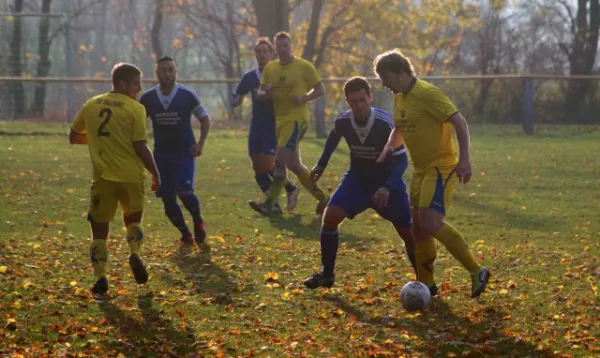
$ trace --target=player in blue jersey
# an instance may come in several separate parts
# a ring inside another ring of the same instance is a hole
[[[357,215],[370,208],[375,210],[379,215],[391,222],[404,242],[406,251],[411,264],[415,269],[414,246],[414,237],[412,231],[412,220],[407,190],[403,175],[408,165],[407,153],[403,144],[397,147],[385,162],[379,163],[377,159],[384,148],[394,127],[394,120],[385,110],[370,107],[372,97],[370,84],[364,77],[354,77],[345,82],[344,88],[346,100],[351,110],[339,114],[335,120],[334,127],[329,134],[322,154],[317,165],[311,170],[311,176],[315,181],[320,178],[341,138],[345,138],[350,150],[350,166],[330,200],[324,213],[320,235],[322,270],[304,281],[307,288],[330,287],[334,284],[334,269],[339,240],[338,226],[347,218],[353,219]]]
[[[245,95],[251,93],[252,99],[252,116],[250,124],[248,143],[248,149],[255,175],[255,179],[264,194],[268,191],[273,180],[274,158],[277,142],[275,130],[275,118],[272,101],[260,101],[256,95],[261,81],[263,68],[274,57],[274,50],[273,46],[267,37],[261,37],[255,42],[254,52],[258,66],[244,74],[233,95],[233,107],[240,106]],[[287,180],[285,186],[287,194],[287,211],[295,210],[298,200],[299,188]],[[280,207],[276,203],[275,210],[280,211]]]
[[[210,127],[210,120],[209,115],[194,91],[176,82],[177,68],[173,59],[165,56],[157,61],[155,72],[160,84],[146,91],[140,99],[146,110],[146,114],[152,121],[154,136],[154,157],[160,172],[162,186],[157,194],[162,199],[165,213],[171,222],[181,233],[182,243],[203,245],[206,237],[205,225],[201,215],[199,200],[194,191],[196,163],[196,158],[203,153],[203,149]],[[186,223],[181,209],[177,202],[177,196],[193,217],[194,236],[190,231]],[[193,132],[191,118],[193,114],[200,122],[200,135],[197,143]]]

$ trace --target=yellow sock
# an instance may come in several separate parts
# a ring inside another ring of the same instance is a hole
[[[302,186],[306,188],[310,193],[314,197],[320,202],[326,201],[328,200],[328,196],[316,183],[312,181],[310,177],[310,173],[305,166],[303,172],[299,175],[297,177]]]
[[[417,280],[430,287],[435,283],[434,278],[434,263],[437,252],[435,241],[432,237],[430,237],[424,240],[418,238],[415,243],[415,258],[417,266]]]
[[[127,226],[127,241],[130,248],[130,253],[134,253],[138,254],[140,253],[143,241],[143,234],[142,227],[140,223],[132,223]]]
[[[106,240],[97,239],[92,241],[90,245],[90,253],[91,261],[94,273],[97,279],[99,279],[106,276],[106,267],[108,258],[108,254]]]
[[[435,238],[444,245],[454,258],[455,257],[463,267],[471,273],[479,271],[481,267],[478,263],[469,249],[462,235],[458,230],[448,223],[444,221],[444,223],[440,229],[435,233]]]

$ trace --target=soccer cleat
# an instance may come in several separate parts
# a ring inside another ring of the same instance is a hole
[[[287,211],[293,211],[297,206],[300,189],[298,186],[292,191],[287,193]]]
[[[484,267],[479,271],[471,274],[472,282],[472,289],[471,298],[475,298],[480,296],[485,290],[489,281],[491,274],[488,269]]]
[[[187,233],[180,238],[180,242],[185,245],[193,245],[194,243],[194,238],[191,233]]]
[[[194,226],[194,240],[197,245],[200,246],[204,244],[206,237],[206,232],[205,227],[203,222],[199,224]]]
[[[265,203],[260,203],[253,201],[249,201],[249,204],[252,209],[261,214],[265,216],[269,216],[276,213],[276,211],[274,207],[270,209]]]
[[[320,215],[322,216],[328,204],[329,200],[329,198],[326,198],[328,199],[320,202],[318,202],[318,203],[315,210],[315,214]]]
[[[132,253],[129,258],[129,263],[133,273],[135,280],[138,284],[145,284],[148,280],[148,274],[144,265],[138,254]]]
[[[308,278],[304,282],[305,286],[310,289],[314,289],[318,287],[322,287],[331,288],[334,284],[335,279],[335,275],[330,276],[326,275],[322,272],[319,272],[314,274]]]
[[[96,281],[91,291],[94,294],[100,295],[105,294],[108,290],[108,281],[106,277],[102,277]]]

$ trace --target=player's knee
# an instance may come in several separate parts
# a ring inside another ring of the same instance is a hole
[[[163,197],[161,198],[163,202],[164,210],[167,211],[168,211],[175,206],[177,206],[177,200],[175,195],[171,196],[169,196]]]
[[[435,235],[435,234],[441,226],[443,222],[439,222],[435,219],[421,218],[421,219],[419,223],[418,231],[420,234],[420,238],[427,238]]]
[[[123,221],[126,227],[131,225],[134,224],[138,224],[142,221],[143,212],[141,211],[138,212],[125,214],[123,216]]]
[[[322,221],[322,226],[324,230],[333,230],[337,229],[339,225],[343,222],[347,215],[341,208],[333,206],[329,206],[325,210]]]

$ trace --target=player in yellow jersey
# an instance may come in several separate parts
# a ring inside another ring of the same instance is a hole
[[[142,89],[141,81],[142,73],[135,65],[120,62],[112,70],[113,91],[92,98],[83,105],[73,122],[69,136],[70,144],[88,144],[93,170],[93,175],[88,216],[92,232],[92,241],[90,245],[90,255],[96,281],[91,291],[96,294],[105,294],[108,289],[106,270],[108,255],[106,240],[109,232],[109,224],[114,217],[118,205],[120,203],[127,232],[127,239],[130,249],[129,263],[137,283],[142,284],[148,281],[147,271],[139,255],[143,240],[141,223],[144,206],[144,194],[145,168],[152,174],[152,191],[160,189],[159,173],[150,150],[146,142],[146,115],[144,107],[135,99]]]
[[[266,201],[262,203],[250,201],[250,206],[258,212],[264,215],[269,215],[275,212],[274,208],[287,178],[287,169],[291,170],[298,178],[300,182],[318,201],[316,213],[322,214],[330,197],[310,178],[310,172],[301,162],[299,144],[308,129],[309,115],[308,102],[324,95],[324,86],[314,66],[306,60],[293,56],[291,39],[288,33],[280,32],[275,35],[274,42],[279,59],[270,62],[264,67],[260,86],[258,92],[259,99],[273,101],[276,124],[277,147],[275,155],[275,163],[274,176],[271,186],[266,194]]]
[[[413,213],[416,243],[417,278],[429,287],[434,295],[437,291],[433,274],[433,265],[436,255],[436,247],[434,237],[443,244],[454,257],[470,272],[472,280],[471,297],[478,297],[485,289],[490,276],[489,270],[478,263],[469,249],[462,234],[445,220],[455,186],[457,182],[468,183],[471,177],[471,169],[469,149],[470,141],[467,123],[451,101],[441,90],[432,84],[417,78],[413,67],[409,59],[397,49],[380,54],[374,61],[374,70],[384,86],[391,90],[395,95],[395,127],[379,160],[383,160],[396,148],[404,142],[412,160],[413,172],[410,188],[410,200]],[[453,135],[453,128],[458,142],[458,157]]]

